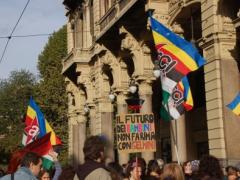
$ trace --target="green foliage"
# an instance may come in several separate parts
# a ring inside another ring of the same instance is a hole
[[[63,142],[63,147],[60,156],[60,161],[66,161],[67,157],[67,139],[68,135],[67,110],[67,97],[66,95],[64,78],[61,73],[62,68],[61,59],[67,55],[67,49],[66,26],[63,26],[60,30],[56,32],[50,37],[48,42],[39,56],[38,61],[38,67],[40,74],[40,79],[38,83],[33,74],[25,70],[17,71],[13,71],[8,79],[0,80],[0,157],[0,164],[6,161],[6,158],[1,158],[10,152],[15,150],[21,144],[23,131],[24,131],[24,121],[29,99],[31,95],[39,106],[45,117],[49,122],[53,129]]]
[[[10,77],[4,80],[0,80],[0,136],[0,140],[1,146],[0,151],[5,151],[5,152],[14,150],[19,144],[20,146],[24,127],[23,119],[26,112],[27,107],[30,96],[34,94],[34,90],[36,85],[36,80],[35,76],[31,73],[22,69],[21,71],[15,71],[11,72]]]
[[[60,30],[54,33],[49,39],[38,59],[38,67],[40,74],[41,79],[38,85],[38,89],[37,93],[36,100],[44,114],[45,118],[49,121],[57,135],[60,137],[64,144],[63,152],[64,150],[65,154],[67,149],[67,144],[68,130],[66,127],[68,126],[67,121],[67,101],[66,88],[64,78],[61,73],[62,65],[61,61],[67,54],[67,45],[66,26],[63,26]]]

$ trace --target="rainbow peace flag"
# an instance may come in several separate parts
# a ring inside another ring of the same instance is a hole
[[[240,116],[240,91],[237,96],[235,98],[231,103],[226,106],[234,112],[232,113],[234,113],[239,116]]]
[[[158,58],[161,72],[161,79],[164,83],[162,87],[170,93],[171,93],[179,81],[190,72],[196,70],[200,67],[205,64],[205,60],[203,58],[198,52],[196,48],[189,42],[185,40],[171,31],[155,19],[150,16],[151,27],[156,49],[158,54]]]
[[[51,138],[50,136],[51,145],[58,145],[62,144],[60,139],[58,138],[53,130],[49,124],[47,120],[44,119],[44,116],[40,109],[31,96],[29,103],[26,116],[25,123],[26,128],[25,129],[25,136],[23,140],[23,145],[29,144],[31,142],[40,137],[42,137],[48,133],[51,132]]]
[[[203,58],[198,52],[196,48],[189,42],[185,40],[171,31],[155,19],[150,16],[150,19],[153,37],[158,57],[161,74],[160,76],[161,80],[162,90],[162,107],[160,111],[161,117],[166,120],[178,119],[185,109],[189,110],[193,107],[193,102],[191,93],[187,79],[183,78],[189,73],[196,70],[200,67],[205,64],[205,60]]]
[[[27,147],[29,143],[34,144],[35,141],[38,141],[43,138],[47,133],[50,137],[50,145],[58,145],[62,144],[60,139],[58,138],[53,130],[49,124],[47,120],[44,119],[44,116],[40,109],[31,96],[27,110],[27,112],[25,122],[25,127],[22,142],[23,145]],[[43,167],[46,169],[50,169],[53,164],[53,160],[51,156],[50,157],[47,153],[42,156],[43,158]]]

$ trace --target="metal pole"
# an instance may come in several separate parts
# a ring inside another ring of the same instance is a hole
[[[176,145],[177,133],[176,135],[176,139],[175,136],[171,122],[170,124],[170,130],[173,136],[173,140],[176,154],[178,163],[180,165],[179,155],[178,150],[177,143]],[[167,110],[170,118],[170,113],[168,103],[167,104]],[[177,121],[175,119],[174,119],[174,121]],[[175,122],[175,126],[176,126],[176,122]]]
[[[180,163],[178,149],[176,142],[177,134],[175,138],[175,136],[172,125],[170,122],[170,130],[173,136],[173,138],[174,146],[177,158],[178,163],[180,166]],[[175,118],[174,121],[176,121]]]

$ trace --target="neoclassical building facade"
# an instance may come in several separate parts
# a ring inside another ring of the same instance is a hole
[[[240,118],[234,115],[226,106],[236,95],[240,88],[240,78],[239,74],[240,62],[240,50],[239,46],[240,32],[240,1],[232,0],[121,0],[64,0],[64,4],[67,10],[66,15],[68,19],[67,25],[68,55],[63,61],[63,74],[66,78],[69,103],[68,107],[69,135],[69,155],[75,164],[82,163],[84,159],[82,149],[84,141],[88,135],[102,135],[109,140],[107,154],[110,159],[117,160],[122,164],[128,161],[130,154],[117,152],[114,141],[114,123],[116,114],[128,113],[128,106],[125,100],[134,96],[145,100],[139,113],[155,113],[155,123],[157,151],[140,153],[147,161],[154,158],[161,158],[167,161],[176,161],[177,157],[174,148],[174,142],[176,142],[180,161],[198,159],[204,154],[208,153],[219,158],[224,165],[233,164],[240,160]],[[158,20],[173,31],[194,44],[202,54],[207,62],[205,66],[188,75],[193,96],[194,107],[191,111],[187,112],[177,121],[167,122],[162,121],[159,113],[161,106],[161,81],[153,75],[154,62],[156,55],[148,15],[149,11]],[[137,91],[134,95],[129,92],[129,81],[134,81],[137,86]],[[109,93],[116,95],[114,100],[109,100]],[[174,131],[169,131],[171,126]]]

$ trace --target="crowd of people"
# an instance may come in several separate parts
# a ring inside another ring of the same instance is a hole
[[[218,159],[210,155],[204,155],[200,160],[188,161],[180,165],[174,162],[165,164],[162,159],[150,160],[147,164],[143,158],[139,157],[132,157],[127,164],[121,165],[115,162],[104,163],[105,157],[105,140],[99,136],[91,136],[85,141],[83,150],[85,161],[84,163],[76,167],[70,166],[62,167],[58,161],[56,153],[51,150],[48,154],[53,157],[54,165],[54,171],[49,171],[42,168],[42,158],[34,152],[27,152],[22,156],[18,153],[14,153],[9,163],[7,172],[0,171],[0,180],[79,180],[159,180],[213,180],[236,180],[240,179],[240,171],[237,167],[231,166],[226,167],[224,172]]]

